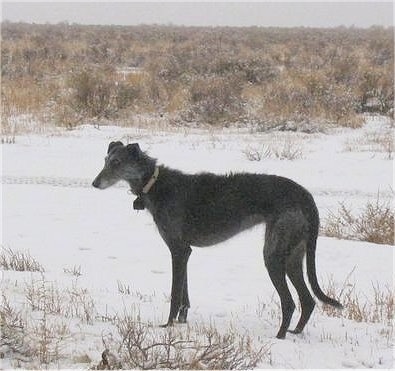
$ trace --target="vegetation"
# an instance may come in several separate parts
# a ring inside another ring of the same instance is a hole
[[[44,272],[44,267],[27,252],[14,251],[10,248],[1,247],[0,256],[0,268],[3,270],[11,270],[25,272],[23,271],[34,272]]]
[[[225,125],[253,123],[263,130],[272,126],[303,128],[310,122],[340,125],[354,127],[360,125],[359,113],[368,111],[393,116],[394,84],[393,74],[394,56],[393,29],[376,27],[368,29],[345,28],[325,29],[296,28],[292,29],[250,27],[246,28],[219,27],[215,28],[160,26],[85,26],[68,24],[42,25],[2,22],[1,64],[2,84],[1,92],[3,132],[14,133],[18,130],[14,117],[27,114],[43,122],[70,127],[85,121],[111,120],[128,124],[136,114],[160,114],[176,125]]]
[[[352,212],[349,207],[342,203],[337,213],[330,213],[326,220],[322,230],[324,235],[341,239],[351,239],[365,241],[378,244],[384,244],[393,245],[395,233],[394,228],[394,212],[390,203],[381,201],[378,194],[376,200],[367,202],[359,216],[355,216]]]

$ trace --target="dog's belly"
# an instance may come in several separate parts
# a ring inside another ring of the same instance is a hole
[[[262,215],[250,215],[238,221],[233,220],[228,223],[224,222],[219,224],[207,225],[202,224],[198,226],[194,226],[191,229],[190,237],[189,241],[192,246],[201,247],[205,247],[220,243],[225,241],[229,239],[239,233],[246,230],[251,228],[256,225],[264,222],[264,219]]]

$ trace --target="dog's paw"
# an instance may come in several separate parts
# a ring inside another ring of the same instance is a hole
[[[301,330],[297,328],[293,329],[295,330],[289,330],[286,332],[293,334],[298,334],[302,333],[302,330]]]
[[[171,327],[174,325],[173,321],[170,321],[165,324],[161,325],[159,325],[160,328],[164,328]]]

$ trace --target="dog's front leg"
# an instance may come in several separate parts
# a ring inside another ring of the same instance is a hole
[[[187,272],[187,268],[186,268],[183,285],[181,303],[178,315],[178,322],[181,323],[186,323],[187,321],[188,309],[190,308],[190,304],[188,292],[188,283]]]
[[[192,251],[190,247],[188,247],[177,245],[179,246],[171,246],[170,248],[172,259],[172,278],[171,301],[170,312],[167,324],[164,327],[173,325],[173,323],[176,318],[181,306],[181,304],[185,305],[185,303],[182,303],[183,293],[185,284],[188,259]],[[185,319],[186,321],[186,314]]]

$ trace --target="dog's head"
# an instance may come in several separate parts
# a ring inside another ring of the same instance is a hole
[[[144,165],[144,158],[146,158],[145,154],[142,152],[138,143],[129,144],[125,146],[122,142],[118,141],[109,144],[105,161],[104,167],[95,179],[92,184],[95,188],[106,189],[121,180],[125,180],[130,184],[132,188],[135,183],[136,187],[142,180],[145,172]]]

